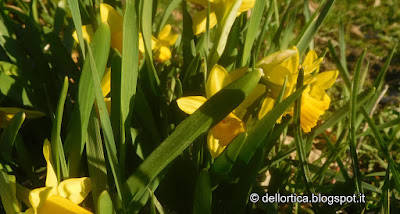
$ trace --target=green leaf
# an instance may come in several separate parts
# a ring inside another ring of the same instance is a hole
[[[261,21],[263,14],[266,2],[265,0],[256,0],[256,2],[251,14],[250,23],[247,30],[245,43],[243,49],[243,53],[241,61],[241,65],[242,67],[246,65],[249,59],[253,45],[254,42],[258,31],[259,31],[258,27]]]
[[[0,141],[0,155],[4,160],[11,161],[13,160],[12,155],[12,149],[17,135],[20,128],[26,117],[26,115],[24,112],[20,111],[14,115],[7,127],[4,130],[1,136]]]
[[[2,205],[4,209],[7,214],[19,213],[21,212],[20,207],[20,205],[16,197],[16,180],[15,176],[9,175],[4,171],[3,167],[0,162],[0,198],[1,196]]]
[[[69,83],[68,85],[68,77],[64,77],[64,82],[60,96],[56,113],[53,123],[51,135],[51,142],[53,162],[59,183],[61,178],[61,172],[63,177],[68,177],[68,173],[67,168],[65,156],[62,143],[61,142],[61,137],[60,137],[62,121],[64,109],[65,100],[67,95]]]
[[[322,7],[321,11],[318,16],[318,18],[315,17],[317,13],[315,13],[313,17],[308,24],[308,25],[305,29],[301,34],[298,41],[296,46],[297,46],[300,55],[305,52],[310,43],[314,38],[314,37],[321,26],[324,20],[332,7],[332,6],[335,1],[336,0],[327,0],[327,1]]]
[[[194,214],[211,214],[212,196],[211,183],[210,176],[207,170],[203,169],[200,173],[200,174],[197,180],[194,192],[193,213]]]
[[[69,123],[66,140],[64,145],[65,151],[68,155],[69,171],[69,175],[72,177],[79,175],[78,171],[86,137],[88,124],[90,115],[95,99],[95,90],[89,60],[85,60],[79,81],[78,102],[75,108]],[[99,77],[102,77],[105,71],[110,48],[110,43],[111,39],[109,27],[104,23],[99,26],[96,32],[90,46],[92,50]]]
[[[261,76],[261,70],[258,69],[248,73],[241,78],[227,86],[212,97],[190,116],[180,124],[170,136],[158,147],[147,158],[127,180],[125,186],[127,197],[130,203],[138,201],[145,191],[147,186],[158,176],[160,172],[190,145],[192,144],[194,140],[219,122],[235,109],[253,89],[255,87]]]
[[[247,133],[245,132],[237,136],[215,160],[214,164],[212,166],[215,173],[222,175],[228,174],[233,166],[239,154],[242,147],[245,142],[247,137]]]
[[[121,122],[120,137],[121,135],[120,144],[120,160],[122,172],[124,171],[125,167],[126,152],[125,149],[127,142],[126,135],[130,133],[130,128],[131,114],[130,109],[132,109],[134,97],[136,93],[139,63],[139,31],[138,14],[136,9],[138,1],[126,1],[126,7],[124,16],[123,27],[123,42],[122,53],[121,76],[121,95]]]
[[[276,106],[265,116],[255,125],[254,129],[250,131],[245,144],[240,153],[239,158],[246,163],[248,163],[254,154],[258,149],[260,144],[264,138],[268,135],[269,130],[273,127],[278,119],[293,102],[300,96],[302,91],[307,87],[303,86],[297,90],[284,100]]]
[[[111,198],[109,194],[105,189],[99,196],[98,199],[97,203],[96,210],[98,214],[113,214],[114,212],[113,204]]]
[[[116,145],[115,144],[113,132],[110,120],[102,92],[102,89],[100,84],[100,80],[93,55],[91,50],[89,47],[88,52],[88,57],[90,64],[90,68],[92,75],[94,86],[94,91],[95,93],[97,106],[100,118],[100,122],[105,143],[105,149],[106,147],[108,161],[113,175],[114,181],[117,191],[120,200],[123,201],[121,189],[121,180],[122,182],[120,168],[118,161]],[[103,24],[97,29],[99,30],[102,28],[107,29],[104,31],[109,31],[109,28],[107,24]]]
[[[214,43],[211,51],[210,52],[209,59],[207,60],[209,64],[206,66],[210,69],[217,63],[219,59],[222,55],[224,51],[231,28],[235,20],[239,10],[242,3],[242,0],[235,0],[234,2],[227,5],[228,9],[226,9],[226,12],[221,21],[220,21],[216,31],[216,34],[214,38],[215,42]]]
[[[107,173],[108,175],[104,153],[101,136],[100,129],[100,125],[98,120],[96,117],[96,111],[93,107],[89,122],[86,146],[86,152],[89,174],[93,184],[103,184],[101,185],[92,185],[92,194],[95,204],[100,204],[99,199],[100,195],[104,191],[108,189],[108,180]],[[102,210],[95,210],[99,212]]]
[[[72,17],[75,27],[78,37],[79,44],[82,51],[83,57],[86,55],[84,42],[82,28],[81,15],[79,7],[78,0],[68,0],[68,3],[70,7]]]

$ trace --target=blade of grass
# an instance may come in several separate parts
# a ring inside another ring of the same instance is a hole
[[[111,214],[115,213],[113,206],[113,204],[111,198],[109,194],[105,189],[103,192],[101,192],[100,196],[99,196],[96,208],[98,214]]]
[[[313,17],[313,18],[306,28],[303,29],[306,29],[302,32],[296,45],[299,51],[299,55],[300,55],[305,52],[307,48],[321,26],[327,15],[332,7],[332,6],[335,1],[336,0],[327,0],[327,2],[322,6],[321,11],[318,16],[318,18],[314,18],[315,14],[317,14],[316,12]]]
[[[199,136],[215,125],[220,121],[242,102],[244,99],[256,85],[261,76],[261,70],[254,70],[236,81],[230,84],[212,97],[196,111],[179,125],[171,135],[153,151],[127,180],[125,186],[126,192],[126,196],[129,200],[129,203],[136,202],[137,203],[145,191],[147,186],[156,178],[163,169],[189,146]],[[134,203],[130,206],[138,206]]]
[[[258,27],[261,21],[262,16],[263,14],[266,3],[266,1],[262,0],[256,0],[255,6],[252,10],[252,14],[250,20],[250,21],[247,32],[246,33],[246,38],[245,43],[243,49],[243,54],[241,60],[241,67],[248,65],[248,62],[251,52],[257,33],[259,29]]]
[[[177,8],[182,1],[180,0],[170,0],[166,7],[160,22],[157,28],[156,35],[160,32],[167,21],[169,17],[173,11],[173,10]]]
[[[211,214],[212,208],[212,198],[211,181],[210,176],[207,170],[203,169],[198,177],[195,188],[194,193],[194,197],[193,214]]]
[[[355,184],[356,194],[358,195],[363,192],[361,180],[361,176],[357,153],[356,148],[357,143],[356,136],[356,121],[357,115],[356,106],[358,90],[359,78],[361,70],[362,63],[364,59],[366,53],[365,49],[360,56],[357,61],[355,70],[351,87],[350,102],[349,110],[350,124],[350,139],[349,143],[353,169],[354,177],[353,177]]]

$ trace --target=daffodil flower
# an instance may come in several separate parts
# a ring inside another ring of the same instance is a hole
[[[304,60],[301,66],[304,70],[304,84],[309,86],[303,91],[302,96],[300,119],[301,126],[304,132],[310,132],[313,127],[316,126],[320,116],[322,116],[329,107],[330,97],[324,92],[331,87],[336,80],[338,74],[338,70],[324,72],[319,74],[319,68],[323,59],[318,57],[314,50],[310,50]],[[299,54],[297,48],[295,47],[287,50],[277,52],[266,57],[258,62],[256,66],[263,68],[265,74],[264,79],[267,85],[268,95],[264,100],[258,115],[259,119],[265,116],[272,108],[278,95],[282,88],[285,77],[287,77],[288,81],[285,90],[284,98],[285,98],[295,91],[299,68]],[[289,108],[284,115],[287,114],[293,115],[293,108]]]
[[[193,20],[193,31],[195,35],[201,34],[206,31],[207,12],[208,2],[209,1],[210,6],[209,23],[209,29],[213,28],[217,23],[219,21],[226,15],[228,6],[226,6],[235,2],[230,0],[186,0],[193,3],[199,5],[203,6],[205,8],[194,15]],[[242,0],[241,6],[237,15],[239,15],[243,12],[248,10],[254,7],[255,0]]]
[[[45,116],[45,113],[37,111],[28,110],[20,108],[10,107],[0,107],[0,129],[6,127],[8,123],[9,123],[16,113],[21,112],[21,111],[25,113],[27,118],[32,118],[30,119],[39,118]]]
[[[212,157],[214,158],[218,157],[234,138],[241,133],[245,132],[245,126],[241,119],[237,117],[234,113],[231,113],[209,131],[207,138],[208,147]],[[224,68],[219,65],[215,65],[212,69],[209,75],[208,79],[206,83],[206,97],[200,96],[192,96],[180,98],[177,101],[178,107],[183,111],[188,114],[192,114],[194,112],[210,98],[225,86],[232,82],[232,79]]]
[[[46,139],[43,146],[43,152],[47,165],[47,173],[45,187],[35,189],[30,191],[29,196],[30,208],[24,212],[27,214],[65,214],[91,214],[93,213],[78,205],[84,200],[91,190],[91,183],[90,178],[86,177],[68,179],[58,183],[56,175],[50,161],[51,155],[50,144],[48,140]]]
[[[155,48],[157,49],[158,57],[157,56],[158,61],[163,62],[170,59],[171,57],[171,50],[168,48],[173,45],[174,45],[179,36],[178,34],[170,34],[171,30],[171,25],[168,24],[164,26],[164,27],[160,32],[157,38],[159,43],[159,47]]]

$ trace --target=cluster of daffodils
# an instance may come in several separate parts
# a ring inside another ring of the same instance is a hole
[[[330,98],[325,91],[331,87],[336,80],[339,72],[336,70],[319,73],[319,67],[323,59],[318,57],[315,51],[309,51],[302,64],[299,64],[299,53],[296,47],[293,48],[277,52],[270,55],[257,62],[256,67],[262,69],[264,73],[263,79],[265,84],[258,84],[252,93],[231,113],[219,123],[210,130],[207,137],[208,147],[213,158],[218,157],[236,136],[246,131],[244,122],[241,120],[247,108],[256,100],[262,96],[263,100],[258,115],[259,120],[263,118],[274,106],[275,100],[282,89],[286,77],[287,81],[284,95],[284,99],[295,91],[300,68],[304,69],[304,83],[307,87],[302,94],[300,120],[302,130],[307,133],[316,125],[319,119],[329,107],[330,103]],[[215,65],[211,71],[206,84],[206,97],[200,96],[196,96],[184,97],[177,100],[178,107],[186,113],[191,114],[196,110],[209,98],[228,84],[241,76],[246,72],[247,68],[236,69],[228,73],[222,66]],[[293,116],[293,107],[287,109],[283,116],[288,114]]]
[[[79,205],[87,196],[90,192],[92,187],[90,178],[86,177],[68,179],[58,183],[57,177],[51,162],[51,152],[49,140],[45,140],[43,147],[43,154],[47,163],[47,172],[45,185],[46,186],[29,191],[29,198],[22,201],[30,201],[27,204],[30,208],[24,212],[27,214],[53,214],[57,213],[74,214],[91,214],[93,213],[83,208]]]
[[[111,47],[122,53],[123,29],[123,16],[118,13],[114,8],[107,4],[101,2],[100,9],[101,21],[106,23],[110,26],[111,36]],[[171,53],[170,46],[174,45],[179,36],[178,34],[171,34],[171,25],[165,25],[156,38],[152,36],[151,41],[151,48],[155,53],[156,59],[160,62],[165,62],[171,58]],[[93,37],[93,27],[90,25],[82,26],[83,38],[90,43]],[[140,32],[139,37],[139,58],[142,59],[145,48],[142,35]],[[77,32],[74,32],[73,37],[78,43]]]

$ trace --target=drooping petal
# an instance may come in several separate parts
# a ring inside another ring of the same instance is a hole
[[[107,97],[109,98],[104,98],[104,99],[109,116],[111,113],[111,97]]]
[[[161,62],[163,62],[170,59],[171,57],[171,52],[169,48],[165,46],[160,46],[159,50],[158,51],[158,55],[157,60]]]
[[[238,68],[233,70],[229,72],[229,76],[231,77],[232,82],[235,81],[241,77],[245,74],[247,73],[248,69],[247,67],[242,67],[244,68]]]
[[[333,85],[336,80],[338,76],[338,70],[334,70],[332,71],[328,71],[320,73],[316,76],[316,79],[314,83],[313,82],[313,86],[318,86],[322,88],[323,90],[327,90],[328,89]]]
[[[121,31],[122,33],[123,21],[123,17],[111,6],[107,4],[103,3],[100,4],[100,9],[101,21],[104,22],[108,23],[109,27],[110,25],[110,29],[111,35]],[[121,42],[122,44],[122,39]]]
[[[111,90],[110,85],[111,87],[111,68],[107,68],[102,79],[101,84],[102,89],[103,97],[105,97],[109,94]]]
[[[51,149],[50,142],[47,140],[49,139],[45,139],[43,147],[43,154],[45,158],[47,165],[47,170],[46,183],[46,187],[57,187],[58,183],[57,177],[53,167],[51,163]]]
[[[207,10],[204,10],[200,11],[196,14],[194,16],[192,20],[193,22],[193,31],[194,35],[198,35],[206,31],[206,30]],[[212,29],[217,23],[217,17],[214,11],[210,9],[209,29]]]
[[[211,97],[220,90],[227,85],[232,82],[232,81],[227,71],[221,66],[217,64],[211,69],[211,70],[206,83],[206,94],[207,98]]]
[[[69,200],[74,203],[77,204],[81,203],[84,200],[91,190],[92,186],[90,178],[86,177],[81,177],[83,178],[73,178],[62,181],[59,185],[57,189],[58,191],[58,195]]]
[[[275,100],[272,98],[268,96],[267,96],[262,103],[258,116],[258,118],[259,120],[263,118],[269,111],[271,111],[275,103]]]
[[[227,146],[235,137],[241,133],[245,132],[245,130],[244,123],[237,117],[232,113],[225,118],[211,129],[210,132],[212,132],[213,138],[217,139],[219,144],[223,146]]]
[[[183,111],[188,114],[191,114],[197,110],[200,106],[204,104],[207,100],[205,97],[201,96],[190,96],[186,97],[183,97],[178,99],[177,102],[178,107]]]
[[[91,25],[86,25],[82,26],[83,39],[84,39],[89,43],[90,43],[92,39],[94,34],[93,29]],[[74,31],[73,35],[72,35],[75,41],[79,43],[78,36],[77,37],[77,33],[78,32]]]
[[[242,0],[242,2],[241,6],[239,10],[239,12],[243,12],[248,10],[254,7],[255,1],[256,0]]]
[[[207,144],[211,155],[214,159],[218,157],[224,150],[227,147],[220,144],[219,145],[219,140],[215,139],[212,132],[208,132],[207,139]]]
[[[32,207],[32,211],[28,211],[36,214],[38,210],[39,207],[43,206],[43,205],[51,194],[53,187],[41,187],[43,188],[38,188],[30,191],[29,194],[29,201]]]
[[[69,200],[62,197],[53,195],[53,196],[48,197],[48,198],[43,205],[39,207],[38,212],[40,214],[91,214],[93,213],[89,211],[72,202]]]
[[[122,54],[122,47],[123,35],[123,31],[121,30],[122,31],[118,31],[111,35],[111,47],[119,51],[120,54]]]

